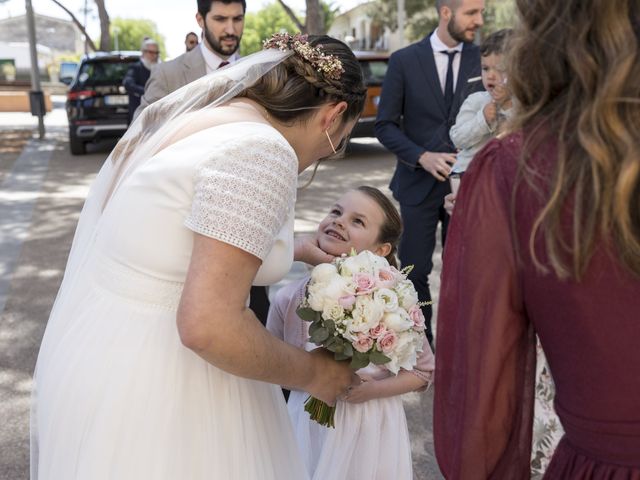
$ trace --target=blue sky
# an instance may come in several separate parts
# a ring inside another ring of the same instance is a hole
[[[171,58],[180,54],[184,51],[184,37],[187,32],[192,31],[199,33],[199,28],[195,20],[196,6],[196,0],[180,1],[186,6],[182,8],[176,8],[177,0],[105,0],[110,17],[139,18],[149,19],[155,22],[161,33],[165,36],[167,53]],[[59,7],[50,0],[32,0],[33,7],[36,12],[45,15],[67,19],[68,15]],[[0,18],[20,15],[25,12],[25,0],[10,0],[4,4],[0,6]],[[82,21],[82,11],[85,0],[61,0],[59,1],[75,14]],[[360,0],[334,0],[334,4],[344,11],[358,4]],[[97,37],[99,26],[97,19],[88,18],[88,33],[93,37]],[[254,1],[248,0],[247,11],[257,10],[264,4],[272,3],[268,0],[260,0]],[[304,11],[305,5],[305,0],[285,0],[289,6],[298,11]],[[88,0],[89,6],[94,5],[92,0]]]

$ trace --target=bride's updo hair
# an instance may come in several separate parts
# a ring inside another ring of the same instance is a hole
[[[348,121],[359,116],[365,105],[366,89],[361,68],[351,49],[342,42],[329,36],[308,36],[308,43],[313,47],[319,46],[324,54],[333,56],[341,62],[343,70],[337,79],[314,67],[311,63],[296,52],[262,77],[256,84],[242,92],[238,97],[245,97],[256,102],[266,109],[269,115],[282,123],[289,124],[304,120],[312,115],[314,109],[329,101],[345,101],[348,106],[342,121]]]

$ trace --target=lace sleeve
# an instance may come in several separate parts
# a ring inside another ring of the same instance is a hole
[[[263,260],[269,252],[295,201],[297,176],[297,159],[292,149],[285,140],[270,135],[253,135],[227,144],[202,164],[196,173],[194,195],[191,210],[185,221],[185,226],[195,232],[224,242],[239,248]]]

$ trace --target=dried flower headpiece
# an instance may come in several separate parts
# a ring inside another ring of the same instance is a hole
[[[291,50],[313,66],[318,72],[322,73],[328,78],[335,80],[339,80],[344,70],[342,63],[336,56],[324,53],[321,44],[315,47],[309,44],[307,35],[299,34],[291,35],[287,33],[275,33],[271,38],[264,41],[262,46],[266,49],[271,49],[275,48],[284,51]]]

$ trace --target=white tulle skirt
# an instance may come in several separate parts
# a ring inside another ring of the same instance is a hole
[[[176,309],[182,285],[144,276],[131,275],[125,268],[103,263],[87,267],[62,293],[52,313],[38,359],[32,409],[32,480],[99,480],[113,479],[124,480],[233,479],[299,480],[307,478],[303,463],[297,454],[293,431],[279,387],[230,375],[209,364],[181,344],[176,327]]]
[[[413,480],[410,440],[402,401],[400,396],[382,399],[376,399],[360,404],[338,402],[335,417],[335,429],[325,428],[310,419],[308,414],[304,410],[304,403],[309,396],[306,392],[292,391],[289,398],[288,407],[300,451],[310,477],[314,480]]]

